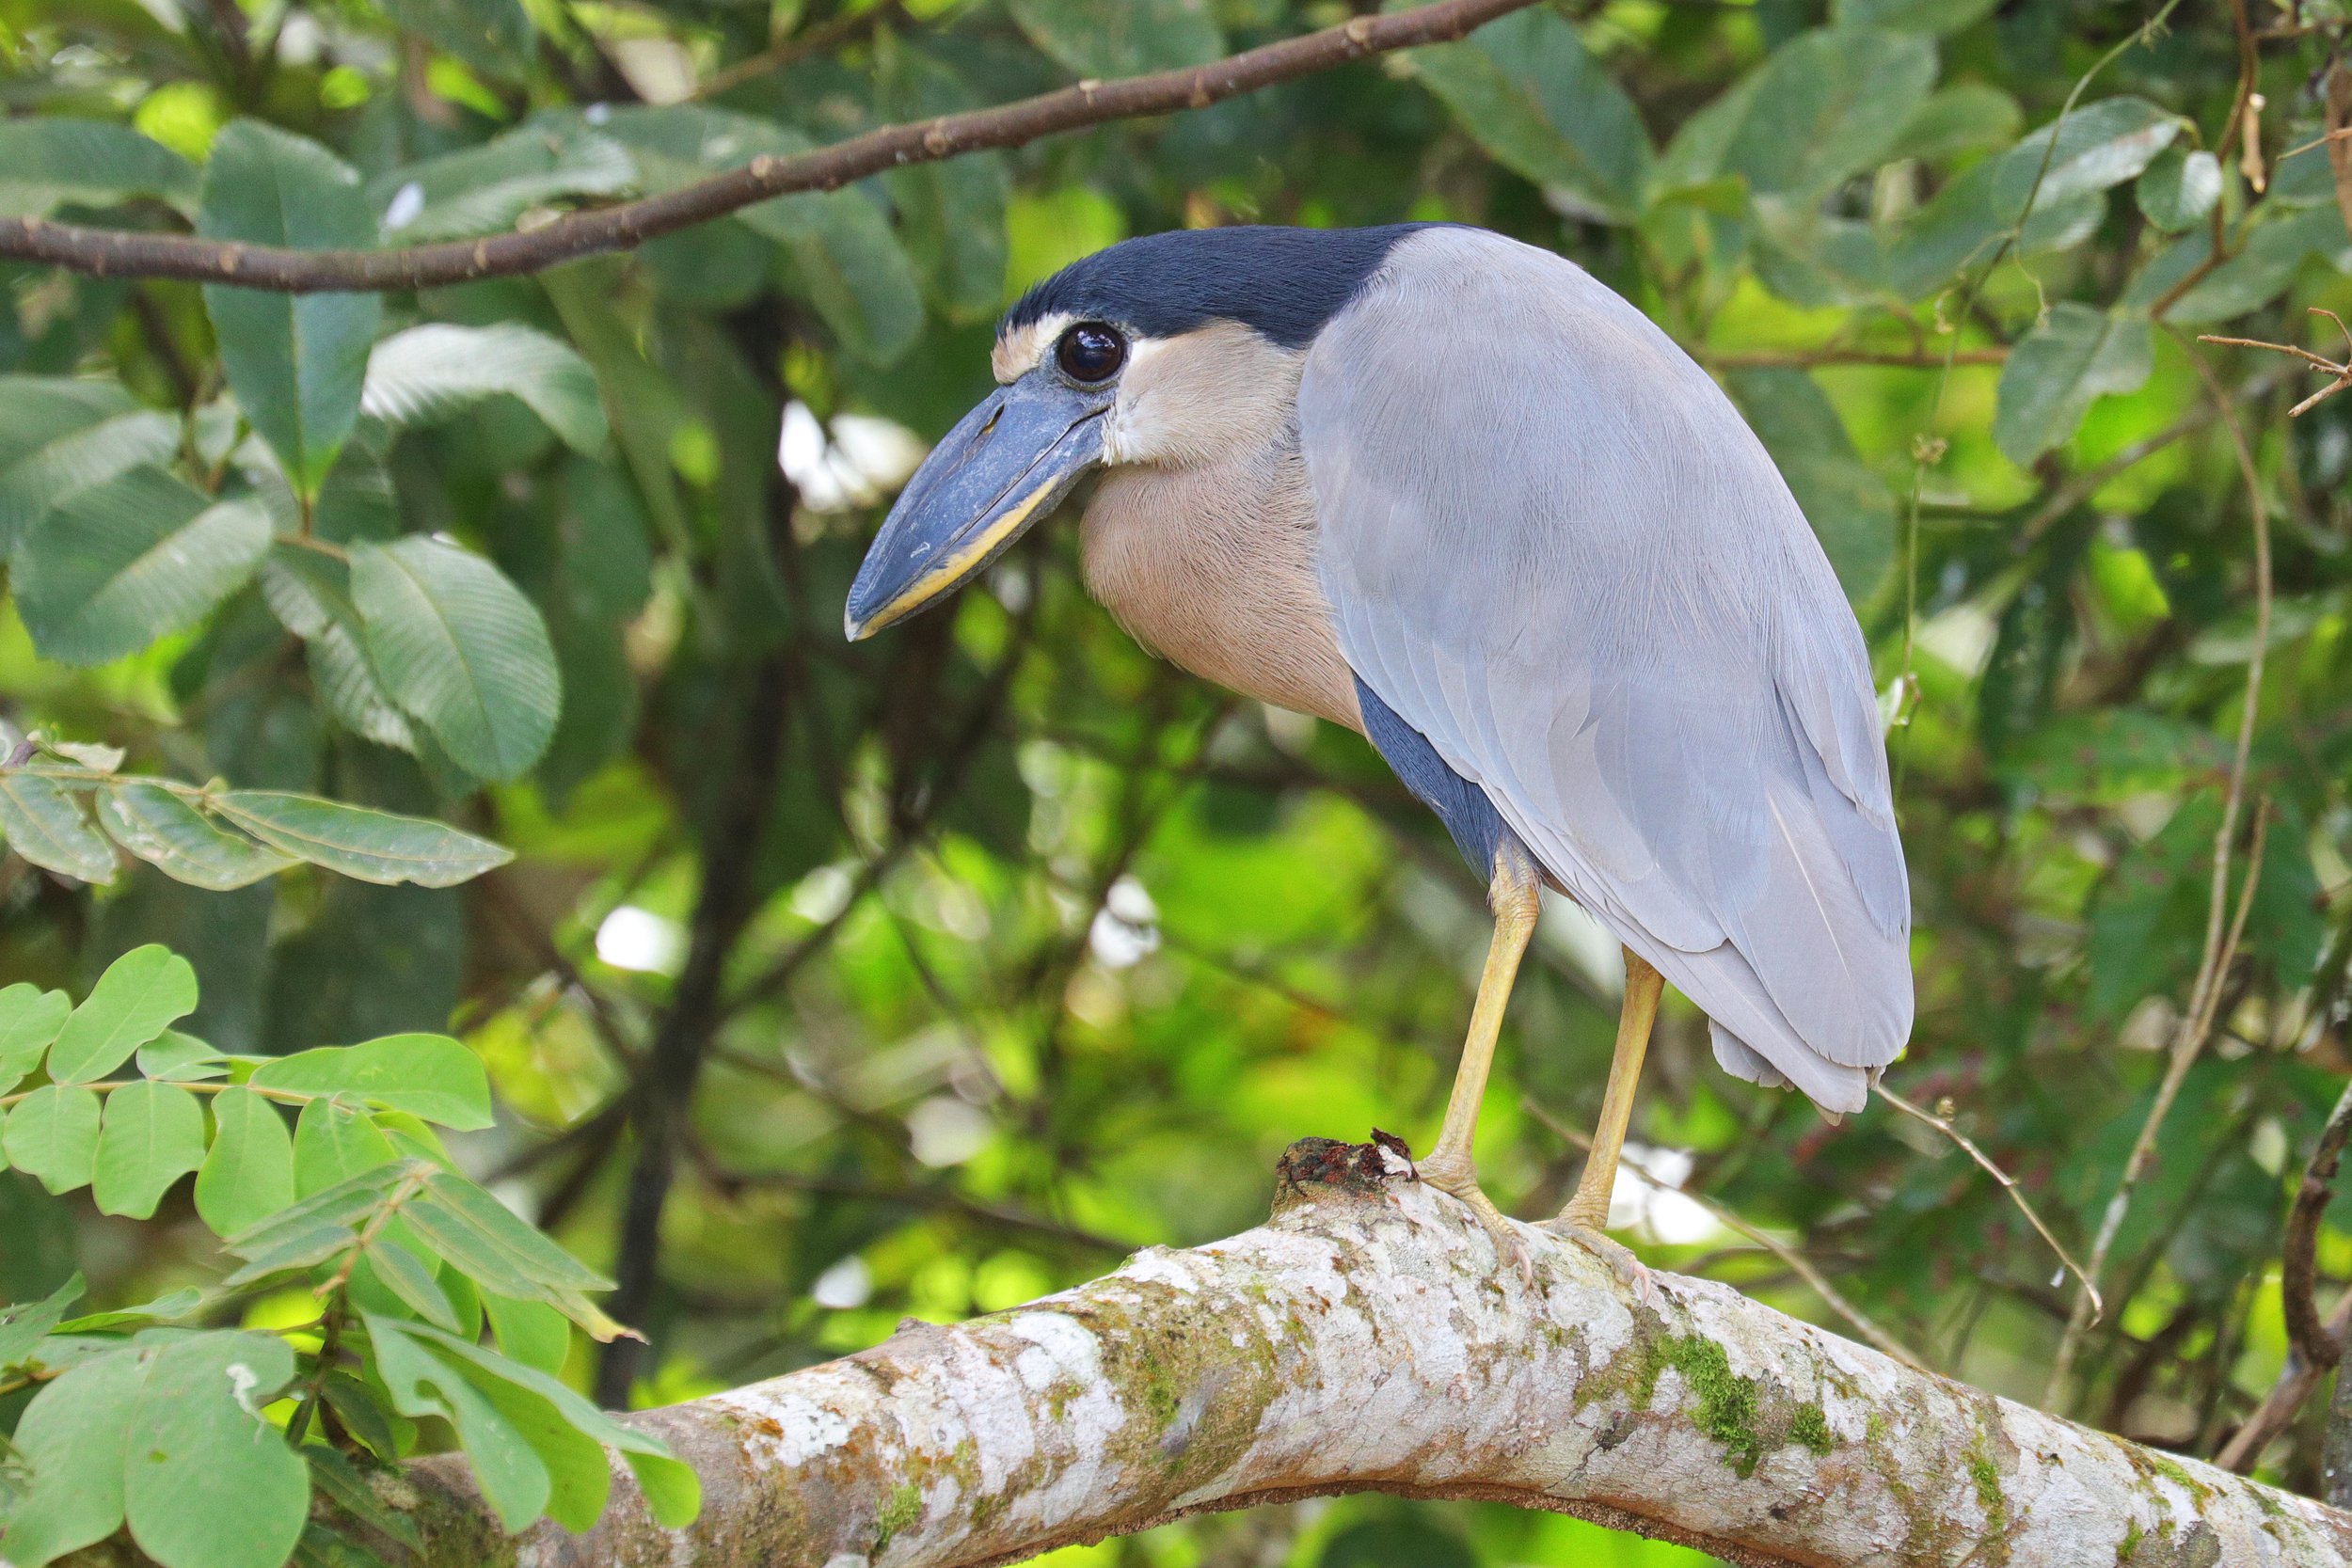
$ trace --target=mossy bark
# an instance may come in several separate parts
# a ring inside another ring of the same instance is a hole
[[[1287,1157],[1269,1225],[1188,1252],[1152,1247],[1093,1284],[950,1328],[913,1324],[870,1352],[632,1419],[662,1433],[704,1476],[707,1506],[691,1530],[665,1533],[645,1516],[624,1472],[604,1523],[582,1538],[543,1525],[518,1541],[500,1542],[453,1461],[427,1461],[389,1499],[428,1523],[428,1568],[515,1563],[542,1568],[977,1568],[1204,1511],[1343,1490],[1488,1498],[1564,1512],[1702,1547],[1733,1562],[1814,1564],[2352,1568],[2352,1516],[1927,1375],[1707,1282],[1656,1274],[1639,1295],[1582,1248],[1528,1230],[1535,1281],[1524,1287],[1465,1210],[1362,1150],[1316,1141]]]

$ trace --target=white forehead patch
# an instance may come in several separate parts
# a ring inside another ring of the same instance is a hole
[[[992,367],[996,382],[1007,386],[1036,367],[1075,318],[1066,312],[1056,312],[1008,331],[999,338],[992,352]]]

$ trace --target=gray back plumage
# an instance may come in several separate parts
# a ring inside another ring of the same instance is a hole
[[[1908,889],[1864,641],[1825,557],[1763,448],[1716,385],[1638,310],[1567,261],[1481,230],[1442,227],[1412,234],[1314,341],[1298,393],[1300,432],[1318,516],[1318,569],[1344,656],[1361,679],[1493,801],[1504,819],[1575,898],[1709,1015],[1721,1064],[1758,1083],[1792,1082],[1829,1110],[1860,1109],[1875,1069],[1895,1058],[1912,1024]]]

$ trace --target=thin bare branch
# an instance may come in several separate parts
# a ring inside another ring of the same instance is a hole
[[[2220,1468],[2243,1474],[2258,1461],[2264,1449],[2287,1425],[2328,1370],[2328,1366],[2311,1362],[2291,1348],[2284,1365],[2262,1404],[2243,1422],[2214,1460]],[[2346,1291],[2322,1325],[2339,1342],[2352,1328],[2352,1291]]]
[[[2342,1357],[2343,1338],[2321,1321],[2315,1302],[2315,1252],[2320,1221],[2333,1196],[2335,1180],[2345,1144],[2352,1139],[2352,1086],[2346,1086],[2323,1129],[2304,1174],[2290,1214],[2282,1253],[2282,1308],[2291,1344],[2304,1361],[2318,1368],[2332,1365]]]
[[[2094,1239],[2084,1292],[2077,1297],[2053,1359],[2043,1402],[2050,1405],[2058,1399],[2094,1307],[2090,1287],[2102,1273],[2137,1186],[2152,1161],[2158,1133],[2180,1087],[2209,1036],[2224,975],[2235,953],[2261,874],[2267,810],[2257,810],[2249,866],[2233,918],[2224,927],[2231,863],[2243,802],[2260,697],[2272,610],[2272,568],[2267,507],[2252,451],[2227,391],[2205,360],[2191,350],[2188,356],[2229,433],[2248,498],[2254,552],[2255,622],[2235,744],[2213,848],[2205,938],[2189,1000],[2174,1039],[2164,1078],[2135,1142]]]
[[[2352,356],[2341,363],[2297,346],[2266,341],[2213,335],[2200,335],[2198,341],[2221,345],[2261,349],[2291,356],[2331,376],[2332,380],[2289,410],[2289,418],[2299,416],[2352,384]],[[2312,306],[2310,312],[2330,319],[2352,345],[2352,331],[2334,311]]]
[[[1020,146],[1048,135],[1113,121],[1206,107],[1226,99],[1394,50],[1459,40],[1485,23],[1531,4],[1533,0],[1442,0],[1408,11],[1361,17],[1200,66],[1107,81],[1084,80],[1070,87],[992,108],[888,126],[800,155],[763,154],[738,167],[678,189],[602,209],[579,212],[527,231],[382,250],[303,250],[170,234],[115,230],[36,218],[0,218],[0,257],[46,263],[103,277],[167,277],[287,293],[409,290],[533,272],[586,256],[628,248],[787,193],[836,188],[889,168],[984,149]]]
[[[2081,1282],[2095,1313],[2104,1313],[2104,1303],[2090,1276],[2061,1244],[2024,1195],[2016,1180],[1949,1120],[1916,1104],[1881,1083],[1875,1085],[1875,1092],[1896,1108],[1941,1132],[1963,1151],[2001,1187],[2066,1269]]]

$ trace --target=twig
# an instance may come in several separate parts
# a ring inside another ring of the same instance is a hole
[[[2299,416],[2352,384],[2352,355],[2341,363],[2296,346],[2265,341],[2214,335],[2200,335],[2198,341],[2221,345],[2262,349],[2291,356],[2331,376],[2334,380],[2289,409],[2289,418]],[[2348,345],[2352,345],[2352,331],[2334,311],[2317,307],[2310,307],[2311,313],[2327,317],[2345,335]]]
[[[2214,1462],[2220,1468],[2241,1474],[2249,1469],[2278,1433],[2283,1430],[2328,1368],[2307,1361],[2292,1348],[2269,1393],[2217,1453]],[[2346,1291],[2326,1319],[2324,1329],[2340,1341],[2352,1328],[2352,1291]]]
[[[1677,1191],[1701,1206],[1721,1223],[1772,1253],[1820,1297],[1825,1304],[1872,1345],[1904,1364],[1924,1372],[1932,1370],[1922,1358],[1858,1308],[1802,1252],[1742,1218],[1733,1210],[1702,1193],[1682,1188],[1662,1179],[1631,1155],[1621,1153],[1620,1163],[1661,1189]],[[1591,1135],[1561,1122],[1533,1098],[1522,1097],[1521,1107],[1534,1118],[1563,1139],[1589,1152],[1592,1143]]]
[[[1106,81],[1083,80],[1073,87],[993,108],[886,126],[802,155],[761,154],[743,166],[677,189],[604,209],[580,212],[526,231],[383,250],[309,250],[226,242],[185,235],[113,230],[33,217],[0,219],[0,257],[53,264],[102,277],[169,277],[286,293],[411,290],[532,272],[588,255],[620,250],[790,192],[836,188],[889,168],[982,149],[1019,146],[1051,135],[1117,120],[1207,107],[1225,99],[1394,50],[1454,40],[1534,0],[1440,0],[1405,12],[1357,16],[1331,27],[1247,51],[1207,65]]]
[[[1917,1105],[1881,1083],[1874,1085],[1876,1094],[1899,1110],[1946,1135],[2002,1187],[2006,1194],[2060,1261],[2062,1266],[2081,1282],[2095,1313],[2104,1314],[2104,1303],[2090,1275],[2079,1265],[2038,1214],[2012,1176],[1989,1158],[1976,1143],[1945,1117]]]
[[[713,98],[754,79],[834,47],[905,13],[904,0],[883,0],[866,9],[837,15],[805,32],[775,43],[768,49],[719,70],[693,88],[688,97],[694,102]]]
[[[1729,352],[1697,351],[1694,356],[1707,367],[1721,370],[1862,366],[1896,368],[1942,369],[1948,363],[1966,365],[1995,365],[2005,363],[2010,351],[2004,345],[1958,350],[1950,355],[1832,347],[1813,349]]]
[[[2291,1345],[2304,1361],[2318,1368],[2332,1365],[2342,1359],[2344,1341],[2321,1321],[2314,1298],[2316,1241],[2322,1216],[2329,1203],[2344,1149],[2352,1137],[2352,1085],[2346,1086],[2323,1129],[2300,1183],[2290,1215],[2282,1251],[2281,1287],[2283,1314]]]
[[[2220,988],[2219,981],[2235,952],[2261,873],[2267,811],[2256,813],[2249,865],[2235,914],[2225,935],[2223,925],[2231,861],[2249,763],[2271,618],[2272,575],[2267,508],[2250,447],[2227,394],[2204,358],[2190,352],[2188,356],[2229,431],[2248,496],[2255,560],[2255,625],[2234,751],[2224,792],[2222,816],[2215,836],[2205,938],[2189,1000],[2174,1039],[2163,1082],[2137,1137],[2094,1240],[2090,1267],[2093,1279],[2101,1273],[2130,1205],[2131,1195],[2151,1163],[2157,1134],[2183,1081],[2209,1035]],[[2077,1298],[2053,1360],[2043,1402],[2046,1407],[2057,1400],[2090,1318],[2089,1294]]]

